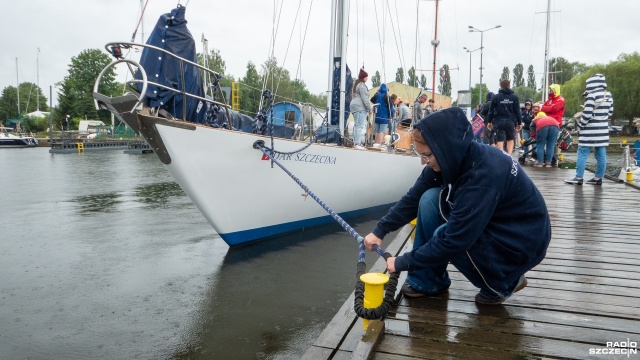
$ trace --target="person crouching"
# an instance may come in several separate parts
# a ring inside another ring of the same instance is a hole
[[[534,184],[515,160],[497,148],[482,145],[473,141],[473,131],[462,110],[458,108],[450,108],[435,113],[415,125],[412,135],[415,147],[425,168],[414,184],[377,224],[373,231],[364,238],[364,245],[371,251],[374,244],[381,246],[385,235],[398,229],[417,217],[416,231],[413,250],[400,256],[387,258],[387,268],[390,272],[408,271],[407,279],[401,290],[406,297],[418,297],[447,292],[451,282],[446,269],[450,262],[479,290],[474,301],[483,304],[499,304],[527,285],[525,273],[544,260],[551,236],[550,218],[544,199]]]

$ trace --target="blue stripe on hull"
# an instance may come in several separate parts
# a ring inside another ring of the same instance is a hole
[[[325,216],[286,223],[236,232],[223,234],[219,234],[224,241],[230,246],[245,244],[254,241],[283,234],[292,232],[306,228],[329,223],[334,219],[329,215]],[[396,203],[391,203],[368,208],[345,212],[338,214],[344,218],[351,217],[378,210],[388,209]]]

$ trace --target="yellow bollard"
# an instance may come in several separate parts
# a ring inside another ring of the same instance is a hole
[[[384,285],[389,281],[389,277],[387,274],[377,273],[366,273],[360,276],[360,280],[365,284],[364,301],[364,308],[376,308],[382,304],[384,297]],[[363,331],[365,331],[368,325],[368,320],[363,318]]]
[[[558,155],[558,159],[561,163],[564,159],[564,155],[565,154],[561,153],[559,154]]]
[[[626,173],[626,181],[630,183],[633,183],[633,172],[629,172],[631,171],[627,172]]]
[[[417,219],[418,218],[414,219],[409,223],[414,227],[414,230],[412,231],[410,236],[412,241],[415,239],[416,227],[417,223]]]

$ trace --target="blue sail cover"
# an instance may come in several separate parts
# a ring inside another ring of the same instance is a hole
[[[161,15],[146,44],[163,49],[197,64],[195,42],[187,26],[184,6],[179,5],[169,13]],[[186,118],[183,119],[183,106],[184,100],[181,94],[155,86],[149,85],[146,94],[146,105],[150,107],[161,107],[177,118],[192,122],[201,123],[205,117],[206,107],[203,101],[190,97],[186,97]],[[180,60],[154,49],[144,48],[140,61],[141,66],[145,69],[149,80],[182,91],[183,83]],[[201,70],[190,64],[184,63],[184,91],[191,94],[204,98],[204,93]],[[135,77],[141,79],[139,72]]]
[[[332,107],[332,109],[340,109],[340,89],[341,65],[339,66],[334,66],[333,75]],[[345,91],[344,116],[345,126],[350,113],[351,91],[353,84],[350,68],[345,64],[346,68]],[[330,119],[331,125],[339,125],[339,111],[332,110]],[[334,64],[342,64],[341,57],[334,57]]]

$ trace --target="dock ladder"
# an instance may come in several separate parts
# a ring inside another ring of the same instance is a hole
[[[240,95],[239,82],[232,82],[232,100],[231,98],[232,109],[236,111],[239,111],[240,99]]]
[[[85,151],[84,144],[83,142],[79,142],[78,141],[77,146],[78,153],[84,153]]]

